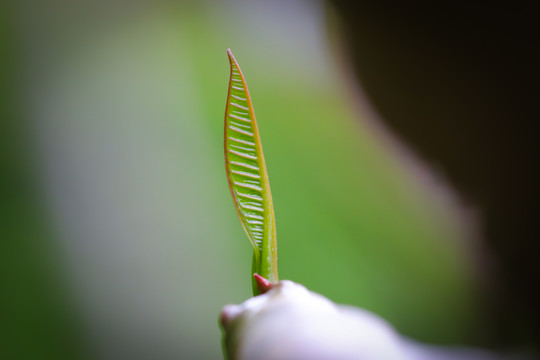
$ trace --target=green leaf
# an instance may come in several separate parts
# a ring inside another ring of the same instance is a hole
[[[267,171],[255,115],[245,79],[230,49],[227,49],[231,69],[225,116],[224,145],[226,169],[229,186],[241,223],[254,249],[253,265],[252,270],[272,282],[278,282],[277,267],[277,248],[275,222],[273,206]],[[254,285],[254,294],[259,293]]]

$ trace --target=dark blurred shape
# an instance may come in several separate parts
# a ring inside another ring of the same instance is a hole
[[[538,39],[538,2],[517,2],[485,5],[468,2],[392,2],[331,0],[342,21],[346,46],[352,58],[357,77],[377,110],[397,134],[446,175],[462,193],[482,210],[487,246],[490,250],[492,285],[486,292],[486,308],[495,330],[488,341],[495,347],[537,346],[540,324],[538,220],[539,210],[537,133],[535,123],[539,120],[538,97],[540,50]]]
[[[60,265],[53,263],[55,249],[51,245],[51,234],[41,202],[34,165],[31,159],[32,144],[27,132],[28,124],[17,109],[16,83],[20,75],[17,43],[12,28],[13,15],[9,10],[9,5],[2,3],[0,7],[0,186],[2,194],[0,204],[0,359],[86,359],[78,330],[78,322],[75,317],[69,295],[59,280]]]

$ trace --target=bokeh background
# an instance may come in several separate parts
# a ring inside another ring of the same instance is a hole
[[[144,1],[107,1],[19,0],[0,4],[0,148],[1,156],[0,305],[0,359],[213,359],[222,357],[218,315],[223,304],[243,302],[250,294],[251,247],[237,219],[226,181],[222,145],[223,120],[229,72],[226,49],[231,47],[246,77],[256,111],[271,182],[277,222],[280,278],[297,281],[337,302],[364,307],[389,320],[402,334],[428,343],[484,345],[490,329],[480,294],[485,282],[475,205],[463,201],[441,175],[433,174],[385,126],[359,86],[347,60],[339,15],[332,6],[321,1]]]

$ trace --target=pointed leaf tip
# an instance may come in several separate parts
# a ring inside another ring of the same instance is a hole
[[[235,66],[234,65],[238,66],[238,65],[234,56],[230,48],[228,48],[227,51],[227,53],[231,67]],[[232,71],[232,68],[231,69]]]

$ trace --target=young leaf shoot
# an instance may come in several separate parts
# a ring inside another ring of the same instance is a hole
[[[261,142],[253,108],[246,82],[238,64],[230,49],[227,50],[230,63],[230,77],[225,116],[224,146],[226,170],[228,182],[235,206],[242,225],[254,249],[253,258],[252,273],[256,273],[274,283],[278,281],[277,268],[277,248],[274,212],[267,171],[265,164]],[[260,293],[253,277],[253,291],[255,296]]]

